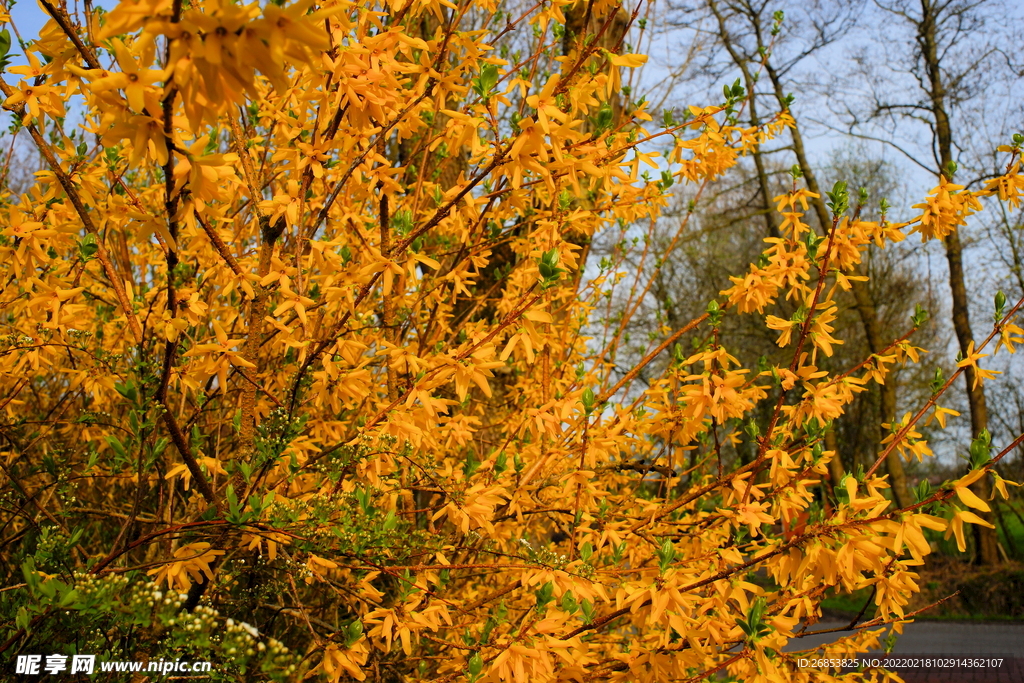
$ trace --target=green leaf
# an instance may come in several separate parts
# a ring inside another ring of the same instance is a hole
[[[242,524],[246,522],[251,515],[244,513],[244,506],[239,504],[238,498],[233,486],[229,484],[226,490],[225,495],[228,502],[229,512],[226,519],[233,524]]]
[[[397,525],[398,520],[394,512],[395,511],[389,511],[383,523],[383,527],[384,531],[390,531],[394,529]]]
[[[748,610],[746,620],[741,619],[737,619],[736,622],[746,634],[749,641],[753,642],[763,637],[772,631],[771,627],[764,623],[764,618],[767,612],[767,604],[765,598],[759,597],[752,602]]]
[[[564,211],[568,210],[571,206],[573,197],[567,190],[563,190],[559,195],[558,200],[559,204],[559,208]]]
[[[929,317],[928,311],[919,305],[915,305],[915,311],[912,317],[912,324],[917,328],[922,327],[928,319]]]
[[[593,545],[588,541],[581,546],[580,551],[580,556],[584,563],[589,563],[594,551]]]
[[[478,651],[473,654],[468,663],[468,671],[471,676],[475,677],[480,675],[483,669],[483,659],[479,651]]]
[[[479,76],[472,81],[472,85],[473,89],[480,97],[486,101],[490,98],[492,92],[499,80],[499,76],[498,67],[493,64],[485,64],[481,70]]]
[[[391,226],[394,231],[400,235],[404,236],[410,233],[413,227],[413,219],[412,212],[407,209],[403,209],[395,214],[391,219]]]
[[[357,620],[351,622],[346,629],[346,643],[349,647],[352,645],[362,637],[363,627],[361,621]]]
[[[104,437],[109,446],[110,446],[121,459],[127,459],[128,455],[124,446],[116,436],[108,435]]]
[[[970,454],[969,461],[972,471],[982,467],[991,459],[991,435],[987,429],[982,429],[979,433],[978,437],[973,440],[969,450]]]
[[[79,239],[78,249],[80,257],[85,261],[92,259],[98,251],[99,247],[96,236],[90,233],[86,235],[80,240]]]
[[[8,62],[7,58],[9,55],[10,48],[12,43],[12,39],[9,30],[5,28],[0,33],[0,65],[5,66]]]
[[[666,539],[662,545],[657,551],[657,553],[659,560],[659,567],[662,574],[665,573],[675,558],[676,554],[676,550],[674,544],[670,539]]]
[[[994,299],[995,309],[994,318],[997,322],[1004,317],[1007,300],[1006,295],[1001,290],[996,293]]]
[[[828,205],[832,212],[833,216],[838,217],[845,213],[849,206],[849,194],[847,188],[847,183],[843,181],[837,181],[833,187],[832,191],[826,193],[830,200]]]
[[[115,390],[124,397],[135,403],[137,396],[137,390],[134,381],[130,379],[124,383],[115,383]]]
[[[581,601],[580,606],[583,616],[584,622],[588,624],[592,622],[596,612],[595,607],[589,600],[585,599]]]
[[[621,541],[616,548],[612,558],[614,564],[620,562],[624,555],[627,548],[627,541]]]
[[[155,458],[160,456],[164,451],[170,442],[168,437],[160,437],[153,445],[151,449],[152,456]]]
[[[65,592],[58,603],[59,607],[67,607],[71,605],[77,601],[79,596],[76,590],[72,589]]]
[[[543,612],[545,607],[553,598],[554,584],[549,581],[536,591],[535,590],[536,604],[536,610],[539,612]]]
[[[596,398],[592,389],[588,387],[583,392],[581,398],[581,402],[583,405],[585,413],[589,416],[594,410],[596,402]]]
[[[925,478],[923,477],[915,489],[916,502],[920,503],[930,497],[931,493],[931,487],[930,482]]]
[[[543,253],[538,262],[538,269],[543,281],[541,287],[545,289],[556,283],[565,270],[561,268],[557,267],[559,262],[559,255],[557,250],[553,249]]]
[[[52,600],[56,596],[57,590],[57,586],[55,580],[49,580],[39,584],[39,590],[43,595]]]
[[[32,592],[39,585],[39,577],[35,569],[34,560],[32,557],[27,557],[21,565],[21,570],[27,584]]]
[[[712,325],[718,325],[721,321],[723,312],[720,306],[716,300],[712,300],[707,304],[706,311],[709,316],[709,320]]]
[[[598,110],[597,116],[594,121],[598,134],[602,133],[608,130],[612,127],[614,115],[614,111],[608,102],[602,102]]]

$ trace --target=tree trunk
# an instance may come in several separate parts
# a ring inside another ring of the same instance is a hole
[[[756,81],[749,69],[747,61],[736,49],[729,35],[725,21],[714,0],[708,0],[708,5],[717,20],[719,31],[719,37],[733,61],[741,71],[749,98],[750,124],[755,127],[760,123],[757,111],[757,103],[755,95]],[[776,238],[780,236],[778,217],[772,205],[767,174],[764,167],[763,154],[757,145],[752,153],[758,180],[759,191],[762,199],[767,231],[770,237]]]
[[[562,45],[562,55],[570,58],[562,63],[563,72],[572,69],[578,58],[581,50],[591,46],[590,38],[601,34],[596,40],[596,46],[617,54],[629,28],[630,16],[621,4],[611,7],[612,14],[594,13],[594,0],[579,0],[564,8],[565,24]],[[567,241],[580,247],[579,268],[573,277],[580,278],[590,250],[591,236],[578,231],[573,231],[565,237]],[[608,103],[612,110],[612,128],[618,127],[625,109],[623,99],[617,90],[610,94]],[[594,124],[585,118],[580,129],[586,132],[593,132]],[[586,197],[578,197],[577,201],[588,209],[591,201]],[[614,83],[618,83],[618,67],[608,66],[614,77]],[[586,180],[581,180],[581,189],[590,186]]]
[[[828,465],[830,482],[833,488],[839,487],[846,473],[842,461],[834,429],[830,429],[825,434],[825,445],[827,450],[833,451],[834,454]]]
[[[621,4],[611,8],[613,13],[610,17],[606,14],[597,14],[593,12],[594,0],[578,0],[574,4],[564,7],[565,25],[562,47],[562,56],[571,57],[576,56],[580,48],[588,45],[587,38],[602,33],[597,41],[597,46],[616,53],[628,30],[630,15]],[[609,99],[609,104],[612,108],[614,125],[620,121],[624,103],[616,91]],[[570,69],[576,61],[571,59],[563,63],[563,68]],[[591,129],[591,125],[589,121],[583,121],[583,130]],[[608,23],[603,33],[600,30]]]
[[[921,0],[922,15],[917,27],[920,52],[927,77],[929,102],[934,119],[934,133],[939,165],[939,175],[944,174],[952,161],[952,135],[949,116],[946,107],[946,92],[942,77],[938,47],[937,30],[938,11],[929,0]],[[962,354],[966,357],[968,348],[974,342],[970,324],[967,293],[963,268],[962,247],[958,232],[954,231],[944,239],[949,270],[952,304],[952,321]],[[977,438],[982,431],[987,429],[987,409],[984,390],[980,383],[976,385],[974,367],[968,366],[965,372],[973,438]],[[978,564],[987,565],[999,563],[996,530],[978,525],[972,525],[977,550],[975,559]],[[984,499],[989,495],[989,477],[983,477],[971,488]],[[979,513],[987,521],[992,522],[993,513]]]
[[[852,284],[856,307],[860,316],[870,353],[877,354],[886,348],[879,327],[876,310],[867,283],[854,280]],[[794,125],[791,131],[795,155],[809,190],[820,196],[812,202],[823,231],[831,225],[831,219],[812,168],[808,161],[798,125],[793,117]],[[747,65],[747,59],[739,53],[728,32],[725,20],[714,0],[707,0],[709,8],[717,20],[720,38],[733,61],[741,70],[750,98],[751,117],[756,126],[756,100],[753,93],[756,84]],[[898,507],[906,507],[912,503],[902,462],[898,453],[893,452],[886,460],[895,502]],[[896,387],[893,380],[878,387],[881,393],[879,423],[894,420],[896,405]],[[780,108],[787,108],[780,76],[769,60],[765,59],[765,69],[769,76],[776,100]],[[748,5],[746,11],[760,51],[767,50],[761,29],[760,14]],[[759,185],[764,201],[768,205],[768,183],[760,153],[755,151],[754,160],[758,175]],[[779,232],[773,213],[768,209],[768,232],[774,236]],[[833,461],[833,479],[842,477],[842,465],[837,456]],[[832,433],[830,449],[835,450],[836,436]],[[884,435],[879,424],[878,440],[880,444]]]

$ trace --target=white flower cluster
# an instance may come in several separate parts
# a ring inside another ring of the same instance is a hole
[[[73,573],[75,588],[83,597],[93,594],[109,591],[114,594],[119,594],[127,587],[128,579],[124,574],[113,574],[99,575],[79,571]]]

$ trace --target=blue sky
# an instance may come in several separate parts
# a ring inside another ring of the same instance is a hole
[[[10,8],[12,22],[16,25],[22,39],[29,41],[36,37],[48,18],[40,6],[32,0],[22,0]],[[24,57],[20,54],[21,50],[13,46],[11,50],[19,52],[18,58],[12,59],[12,63],[24,63]]]

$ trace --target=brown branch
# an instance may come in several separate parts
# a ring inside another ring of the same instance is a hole
[[[654,360],[661,353],[684,334],[690,331],[706,320],[710,316],[706,313],[701,316],[692,320],[667,338],[657,347],[649,353],[611,388],[602,393],[595,402],[599,406],[611,398],[619,389],[638,375],[640,371]]]
[[[186,437],[170,411],[164,405],[163,419],[171,436],[171,438],[195,482],[197,489],[208,504],[214,506],[218,513],[221,514],[221,505],[214,491],[191,450]]]
[[[245,277],[237,261],[230,252],[226,244],[207,219],[196,210],[194,214],[218,252],[236,275],[240,277]]]
[[[102,66],[92,49],[84,44],[77,32],[71,24],[68,16],[63,8],[56,7],[48,0],[40,0],[40,3],[60,27],[75,46],[77,50],[82,56],[91,69],[102,69]]]

